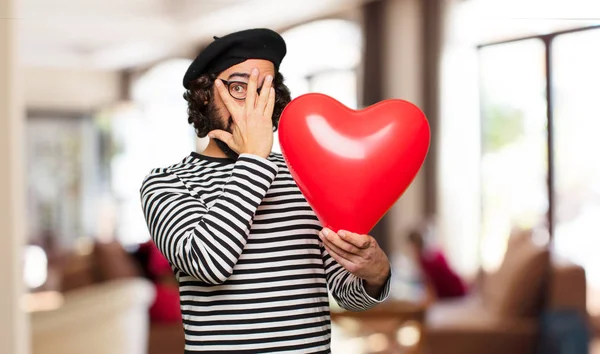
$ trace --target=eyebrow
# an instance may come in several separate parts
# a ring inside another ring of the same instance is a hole
[[[232,78],[233,77],[239,77],[247,79],[249,79],[250,75],[250,74],[247,73],[235,72],[228,76],[228,80]]]

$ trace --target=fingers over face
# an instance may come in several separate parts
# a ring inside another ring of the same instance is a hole
[[[271,75],[269,75],[265,77],[260,93],[258,100],[257,107],[260,113],[265,111],[265,107],[267,106],[273,79]]]
[[[235,120],[235,116],[233,113],[236,110],[237,106],[236,102],[234,100],[230,95],[227,88],[220,79],[216,79],[214,83],[216,87],[218,93],[222,101],[226,107],[229,112],[232,113],[232,118]]]
[[[264,112],[265,117],[271,118],[273,114],[276,98],[276,94],[275,90],[272,86],[269,91],[268,101]]]
[[[248,84],[246,96],[246,107],[254,107],[256,103],[257,93],[257,87],[258,83],[259,71],[257,68],[253,68],[251,72]]]

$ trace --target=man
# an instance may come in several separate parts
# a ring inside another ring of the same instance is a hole
[[[467,285],[459,275],[450,267],[444,254],[439,248],[435,248],[426,244],[424,233],[421,229],[415,229],[409,233],[408,238],[409,244],[413,257],[420,269],[420,272],[426,285],[428,298],[426,302],[430,303],[438,299],[445,299],[462,297],[467,294]]]
[[[267,29],[252,29],[217,38],[193,61],[184,77],[189,118],[199,137],[209,136],[212,140],[201,154],[194,152],[175,165],[150,171],[141,188],[141,199],[146,220],[154,242],[171,264],[179,283],[181,306],[186,342],[186,352],[264,353],[269,352],[330,353],[330,318],[327,287],[341,307],[351,310],[365,310],[386,299],[389,293],[391,273],[389,260],[372,237],[345,231],[336,232],[323,228],[295,183],[281,155],[272,153],[273,135],[283,108],[291,99],[278,68],[286,53],[285,41],[276,33]]]

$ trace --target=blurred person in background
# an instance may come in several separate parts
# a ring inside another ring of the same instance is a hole
[[[278,68],[287,51],[283,37],[269,29],[250,29],[217,38],[193,60],[183,79],[190,123],[199,137],[210,136],[210,143],[202,153],[193,152],[172,166],[154,169],[144,180],[140,191],[142,206],[153,241],[169,262],[178,281],[187,352],[212,352],[243,353],[267,352],[330,353],[331,330],[328,288],[339,305],[348,310],[366,310],[385,300],[389,296],[391,269],[388,258],[372,237],[341,230],[337,232],[323,227],[295,183],[282,156],[272,152],[273,139],[282,111],[290,101],[290,93]]]
[[[167,323],[182,323],[179,300],[179,287],[170,264],[151,240],[140,245],[139,249],[132,254],[140,266],[143,272],[145,277],[153,283],[156,293],[154,301],[150,308],[149,314],[152,322]]]
[[[426,302],[430,303],[438,299],[458,298],[467,295],[468,290],[466,283],[449,264],[445,255],[442,249],[433,245],[430,241],[431,235],[427,232],[428,228],[424,227],[412,230],[408,236],[409,252],[417,265],[422,278],[422,282],[425,284],[427,296]]]

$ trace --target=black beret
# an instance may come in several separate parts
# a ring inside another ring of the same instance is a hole
[[[188,89],[191,82],[204,74],[219,73],[234,65],[241,63],[249,59],[261,59],[271,61],[274,65],[277,72],[281,62],[285,56],[287,51],[285,42],[281,36],[276,32],[269,29],[257,28],[232,33],[222,37],[214,37],[214,41],[205,48],[195,59],[190,65],[183,79],[183,86]]]

